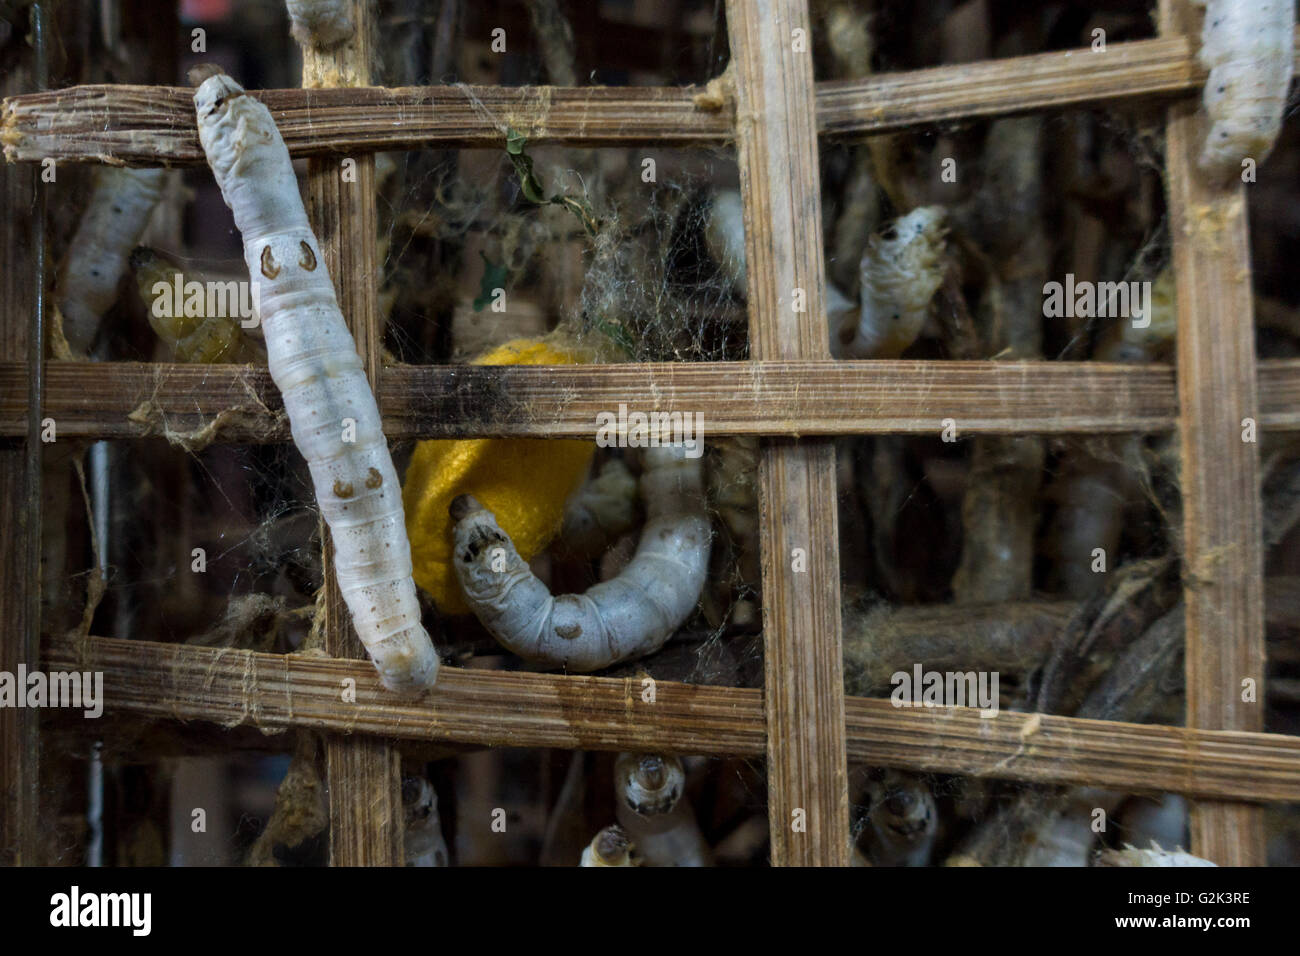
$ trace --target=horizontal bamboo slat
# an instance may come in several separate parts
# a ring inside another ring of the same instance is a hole
[[[960,434],[1069,434],[1171,431],[1178,422],[1173,368],[1088,362],[822,361],[772,361],[727,363],[621,364],[602,366],[388,366],[382,370],[379,397],[387,436],[393,439],[485,436],[594,438],[597,412],[658,410],[702,413],[705,435],[797,436],[888,433],[939,434],[943,418],[954,418]],[[193,431],[225,412],[214,431],[217,441],[281,441],[289,438],[280,397],[264,367],[50,361],[47,365],[45,414],[55,422],[57,438],[132,438],[161,433],[162,425],[179,432]],[[1260,427],[1275,430],[1300,430],[1300,360],[1265,360],[1259,363]],[[0,438],[26,434],[26,363],[0,361]]]
[[[731,119],[725,112],[700,110],[691,99],[699,87],[594,87],[586,88],[433,86],[429,87],[286,89],[250,91],[270,109],[293,157],[382,150],[504,147],[506,128],[515,128],[536,144],[565,143],[604,146],[651,144],[659,146],[717,145],[731,136]],[[192,89],[161,86],[88,85],[6,99],[0,136],[8,161],[39,161],[51,155],[58,161],[97,161],[134,165],[197,165],[205,162],[197,136]]]
[[[534,142],[594,146],[658,145],[663,147],[726,144],[735,135],[728,111],[700,109],[693,101],[699,87],[439,87],[254,91],[270,108],[293,156],[378,150],[502,147],[506,126],[520,130]],[[860,80],[819,83],[816,92],[818,132],[835,135],[887,132],[934,123],[1157,96],[1186,94],[1198,89],[1206,77],[1186,36],[1110,44],[1099,54],[1083,49],[871,76]],[[5,100],[0,137],[8,161],[96,161],[136,165],[195,165],[203,162],[193,115],[192,91],[184,88],[98,85],[16,96]]]
[[[1195,56],[1196,45],[1184,36],[1158,39],[1107,44],[1103,52],[1084,48],[911,71],[879,74],[860,80],[824,82],[818,85],[818,127],[823,134],[879,133],[942,122],[971,120],[1009,114],[1080,107],[1109,102],[1198,92],[1207,77]]]
[[[73,638],[54,638],[44,648],[45,669],[102,671],[107,712],[260,727],[268,732],[296,728],[474,745],[599,750],[655,749],[682,754],[762,757],[767,751],[761,690],[657,682],[654,703],[643,702],[641,680],[444,668],[437,687],[424,700],[404,700],[383,689],[369,662],[300,655],[281,655],[110,638],[92,638],[81,647]],[[898,709],[885,699],[845,698],[848,755],[852,761],[929,772],[956,773],[1029,782],[1096,786],[1128,792],[1180,792],[1190,796],[1259,801],[1300,801],[1300,737],[1244,732],[1199,730],[1008,712],[983,720],[973,708]],[[344,681],[355,681],[356,703],[343,702]]]

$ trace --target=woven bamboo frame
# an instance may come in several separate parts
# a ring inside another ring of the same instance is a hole
[[[1254,360],[1242,187],[1215,193],[1197,179],[1191,157],[1199,132],[1195,95],[1203,81],[1183,0],[1161,0],[1161,38],[1110,46],[1106,54],[1056,53],[877,76],[863,81],[812,84],[811,54],[794,54],[787,38],[810,25],[806,0],[728,0],[728,16],[737,81],[735,109],[707,113],[693,105],[691,89],[475,89],[484,104],[505,106],[533,140],[584,145],[738,143],[750,268],[751,362],[718,365],[471,369],[380,367],[373,281],[373,205],[340,193],[321,166],[309,174],[309,206],[392,437],[589,436],[595,412],[655,385],[658,408],[703,411],[714,434],[763,434],[765,690],[659,684],[654,705],[624,681],[587,677],[447,670],[438,690],[418,704],[398,702],[379,688],[333,595],[326,630],[331,659],[268,655],[111,638],[45,640],[43,662],[103,669],[109,708],[152,717],[325,732],[332,790],[332,862],[398,864],[396,741],[767,756],[773,864],[844,864],[847,851],[847,761],[1037,782],[1179,792],[1195,798],[1192,850],[1227,864],[1263,862],[1260,801],[1300,800],[1300,738],[1260,733],[1260,710],[1236,702],[1241,677],[1263,678],[1262,572],[1255,445],[1225,440],[1249,416],[1265,428],[1300,428],[1300,362]],[[1162,727],[1005,712],[987,720],[962,707],[917,713],[842,694],[836,522],[828,435],[935,432],[947,416],[969,433],[1179,432],[1183,442],[1187,556],[1187,727]],[[1063,363],[830,361],[825,350],[816,136],[898,130],[934,122],[1144,98],[1168,98],[1169,195],[1180,312],[1178,367]],[[168,422],[183,429],[237,405],[244,413],[219,435],[226,441],[287,439],[265,369],[36,362],[25,356],[41,303],[23,279],[33,260],[12,234],[6,244],[0,348],[0,436],[31,441],[32,423],[53,415],[63,437],[124,438],[150,433],[127,414],[149,397]],[[101,86],[13,96],[5,103],[7,209],[18,209],[37,188],[30,163],[44,159],[183,165],[201,162],[188,90]],[[264,91],[294,155],[316,156],[429,146],[498,147],[503,132],[466,107],[461,89],[361,90]],[[34,862],[37,728],[23,711],[0,711],[5,779],[2,846],[19,862]],[[33,658],[39,623],[28,608],[35,583],[12,558],[39,526],[39,493],[24,526],[4,529],[1,602],[12,626],[0,638],[0,666]],[[1226,211],[1230,235],[1209,249],[1177,224],[1205,203]],[[0,446],[0,485],[14,498],[25,487],[23,448]],[[810,574],[784,574],[784,556],[795,545],[810,550]],[[341,704],[335,690],[344,676],[357,680],[357,704]],[[806,314],[788,311],[789,290],[798,286],[810,297]],[[1230,571],[1206,563],[1225,549],[1235,556]],[[806,811],[806,830],[791,830],[794,809]]]

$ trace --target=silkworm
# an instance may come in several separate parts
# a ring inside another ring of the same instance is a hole
[[[583,850],[580,863],[580,867],[633,867],[639,865],[633,855],[633,846],[625,831],[619,825],[611,825],[601,830]]]
[[[705,511],[699,458],[688,458],[680,445],[647,448],[640,484],[647,517],[633,560],[614,578],[591,587],[585,594],[554,597],[523,560],[493,514],[470,495],[460,495],[450,504],[454,545],[453,565],[467,604],[489,632],[507,649],[526,659],[579,672],[589,672],[657,651],[695,608],[702,588],[710,554],[711,530]]]
[[[944,264],[945,214],[941,206],[920,207],[892,222],[871,238],[860,263],[860,302],[856,325],[850,322],[831,329],[831,352],[837,358],[891,358],[899,355],[916,340],[925,322],[930,302],[943,281]]]
[[[101,167],[96,172],[91,200],[79,223],[61,268],[55,300],[63,319],[63,335],[75,355],[88,354],[98,331],[101,318],[116,300],[118,285],[127,268],[129,254],[144,232],[153,209],[162,196],[166,170]]]
[[[1129,847],[1118,850],[1103,850],[1098,855],[1094,865],[1104,867],[1216,867],[1215,863],[1182,851],[1167,851],[1154,844],[1148,849],[1140,849]]]
[[[320,509],[333,535],[337,580],[357,631],[388,689],[405,690],[433,684],[439,665],[431,642],[421,623],[397,477],[383,432],[378,410],[302,203],[289,154],[269,111],[230,77],[218,72],[204,79],[194,95],[201,144],[240,233],[261,316],[271,377],[281,392],[295,443],[308,463]]]
[[[1250,158],[1261,164],[1271,151],[1278,134],[1286,104],[1294,56],[1295,0],[1208,0],[1198,60],[1210,71],[1202,98],[1211,124],[1198,164],[1209,174],[1226,177],[1240,174],[1244,160]]]
[[[252,362],[258,358],[258,350],[244,333],[238,312],[240,301],[237,282],[193,277],[184,273],[175,262],[147,247],[137,247],[130,256],[130,265],[135,275],[138,291],[147,308],[147,316],[151,326],[160,339],[171,348],[177,362],[207,364]],[[188,293],[183,291],[189,283],[197,283],[206,288],[220,287],[224,306],[209,310],[206,293],[203,310],[193,315],[187,305]]]
[[[1142,846],[1154,843],[1161,846],[1181,848],[1188,843],[1188,801],[1180,794],[1163,794],[1153,798],[1145,795],[1131,797],[1118,811],[1118,825],[1127,845]]]
[[[431,783],[422,777],[405,777],[402,782],[402,796],[405,822],[404,841],[405,865],[413,867],[444,867],[449,865],[447,846],[441,830],[437,794]]]
[[[681,761],[674,756],[622,753],[616,759],[614,771],[617,816],[620,823],[647,866],[712,866],[711,853],[698,827],[692,808],[684,799],[685,774]]]
[[[290,19],[292,36],[300,45],[327,48],[343,42],[351,37],[355,29],[350,10],[350,0],[285,0]]]
[[[731,286],[732,293],[744,298],[746,293],[745,234],[744,204],[736,190],[719,190],[710,206],[705,224],[705,241],[710,257]],[[826,320],[831,330],[831,352],[841,358],[840,347],[859,312],[859,306],[830,281],[826,283]],[[881,247],[879,255],[885,257],[897,255],[926,262],[920,252],[922,245],[907,241],[897,241],[889,248]],[[933,213],[943,214],[938,207],[930,207],[930,211],[916,218],[918,222],[924,222],[923,234],[931,243],[941,241],[941,228],[938,240],[934,238],[928,217]],[[924,321],[927,306],[936,290],[931,289],[920,306],[920,320]],[[910,338],[897,348],[900,352],[910,345],[921,331],[919,322]],[[848,355],[848,358],[873,358],[869,351],[865,354]],[[869,247],[867,254],[863,255],[861,268],[866,269],[867,257],[871,252]],[[936,264],[940,282],[943,281],[943,268]],[[875,264],[874,272],[881,273],[885,268]],[[894,340],[886,336],[888,346]],[[872,328],[881,323],[875,319]]]
[[[880,779],[871,783],[868,788],[871,804],[867,819],[865,838],[868,859],[873,866],[924,866],[929,864],[938,829],[938,812],[931,789],[923,779],[915,775],[888,769]]]
[[[598,557],[620,535],[634,527],[636,519],[637,481],[621,458],[611,458],[603,464],[597,477],[586,482],[566,503],[560,539],[566,549],[581,557]]]
[[[708,251],[721,273],[728,281],[734,294],[743,298],[747,292],[747,276],[746,253],[744,240],[743,205],[741,194],[735,190],[718,190],[707,213],[704,235]]]
[[[1159,361],[1168,357],[1175,339],[1177,323],[1176,300],[1176,283],[1171,269],[1163,269],[1151,284],[1147,314],[1139,321],[1124,319],[1111,320],[1099,339],[1093,354],[1097,361],[1133,363]]]

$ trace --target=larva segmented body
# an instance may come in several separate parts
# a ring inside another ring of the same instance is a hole
[[[1148,849],[1138,849],[1130,846],[1120,850],[1103,850],[1098,856],[1095,865],[1106,867],[1215,867],[1215,863],[1179,850],[1168,851],[1154,844]]]
[[[63,332],[70,348],[77,356],[86,354],[93,343],[102,317],[115,300],[119,282],[126,271],[129,255],[143,233],[153,210],[162,195],[166,170],[104,167],[97,171],[91,201],[79,224],[66,256],[55,297],[63,318]]]
[[[561,536],[565,548],[585,557],[598,557],[620,535],[634,527],[636,520],[637,481],[621,459],[615,458],[605,462],[597,476],[587,481],[566,503]]]
[[[1215,176],[1239,175],[1245,158],[1260,163],[1267,157],[1277,137],[1286,103],[1294,55],[1295,0],[1208,0],[1199,59],[1210,72],[1202,100],[1212,123],[1199,161],[1202,168]]]
[[[256,349],[244,333],[240,319],[224,312],[236,314],[240,304],[236,282],[216,280],[223,286],[222,304],[227,307],[210,314],[189,314],[180,296],[171,294],[174,288],[184,288],[188,281],[214,281],[205,279],[190,280],[176,264],[148,247],[139,246],[130,255],[130,264],[135,273],[138,291],[147,308],[147,316],[151,326],[162,341],[172,349],[176,362],[208,364],[252,362],[258,357]]]
[[[405,777],[402,782],[402,795],[405,821],[404,844],[405,865],[409,867],[445,867],[449,865],[448,849],[441,828],[437,794],[429,780],[419,777]]]
[[[433,684],[439,662],[420,620],[399,487],[375,401],[303,207],[288,151],[268,110],[228,76],[219,73],[204,80],[194,95],[201,144],[240,232],[263,326],[271,376],[282,394],[295,443],[308,462],[321,511],[333,534],[337,580],[357,631],[387,687],[398,691]]]
[[[654,652],[665,643],[696,606],[704,581],[711,545],[711,528],[705,512],[700,461],[687,457],[682,447],[665,446],[646,448],[644,472],[640,481],[647,517],[634,557],[617,577],[593,586],[585,594],[555,596],[530,570],[492,514],[467,494],[452,501],[455,571],[469,607],[500,643],[523,658],[584,673]]]
[[[326,48],[339,44],[351,37],[355,29],[350,13],[348,0],[285,0],[291,24],[291,34],[300,45]]]
[[[831,353],[839,358],[895,358],[916,339],[924,324],[930,302],[943,280],[945,223],[945,211],[939,206],[920,207],[896,220],[871,238],[861,261],[860,310],[856,326],[831,331]]]
[[[699,828],[693,809],[684,798],[685,771],[679,758],[667,755],[622,753],[616,760],[614,769],[616,809],[619,822],[646,865],[700,867],[712,865],[712,855]]]

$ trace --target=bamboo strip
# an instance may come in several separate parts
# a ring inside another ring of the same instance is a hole
[[[538,143],[596,146],[717,146],[733,139],[733,122],[727,112],[702,110],[693,103],[699,88],[601,87],[438,87],[252,91],[270,107],[294,156],[426,148],[500,148],[509,125]],[[1205,78],[1187,36],[1109,44],[1103,54],[1081,49],[887,74],[817,85],[816,113],[819,132],[834,135],[888,132],[942,122],[1160,96],[1186,95],[1198,91]],[[4,102],[0,138],[8,161],[97,161],[134,165],[193,165],[203,163],[187,89],[169,87],[89,85],[11,97]]]
[[[112,638],[73,639],[61,636],[45,643],[46,668],[102,671],[107,712],[259,728],[270,734],[291,728],[467,745],[619,751],[626,750],[760,758],[767,748],[762,691],[658,681],[654,703],[643,702],[641,680],[444,668],[437,687],[419,699],[404,699],[383,689],[370,663],[305,655],[283,655]],[[882,699],[848,698],[845,705],[847,750],[852,761],[926,772],[955,773],[1028,782],[1095,786],[1127,792],[1179,792],[1192,796],[1258,801],[1300,801],[1300,736],[1129,724],[1004,711],[987,720],[968,708],[901,709]],[[342,701],[344,681],[355,681],[356,702]]]
[[[842,670],[840,584],[834,445],[829,442],[764,443],[760,451],[759,474],[767,733],[768,810],[772,865],[848,865],[849,829]],[[825,287],[810,22],[806,0],[728,0],[727,17],[735,75],[738,155],[744,212],[751,356],[757,360],[825,359],[830,356],[823,293]]]
[[[1178,306],[1177,355],[1181,442],[1185,600],[1185,657],[1188,727],[1255,732],[1263,727],[1264,678],[1263,567],[1257,443],[1243,441],[1243,420],[1259,418],[1255,374],[1253,311],[1245,189],[1241,183],[1222,188],[1210,185],[1196,163],[1207,133],[1204,118],[1193,102],[1171,106],[1166,129],[1167,182]],[[1263,816],[1258,808],[1222,803],[1194,804],[1190,823],[1192,852],[1223,865],[1262,865],[1266,861]],[[1191,34],[1197,26],[1184,0],[1160,0],[1161,32]],[[1255,697],[1242,701],[1244,680],[1255,683]]]
[[[33,579],[29,565],[33,544],[39,560],[40,526],[40,475],[38,466],[33,490],[28,457],[34,453],[39,467],[41,442],[0,444],[0,496],[10,504],[11,512],[0,525],[0,619],[6,623],[0,635],[0,672],[17,673],[19,665],[36,668],[39,655],[39,581]],[[39,256],[44,256],[44,203],[36,200],[39,185],[35,167],[0,168],[0,209],[7,224],[0,250],[0,357],[11,361],[26,358],[41,341],[31,341],[38,324],[29,320],[41,308],[36,298],[45,273]],[[38,825],[40,798],[38,779],[41,748],[38,711],[24,708],[0,707],[0,865],[36,865],[42,863],[42,834]],[[3,90],[17,89],[40,80],[44,19],[32,24],[37,47],[36,65],[25,58],[2,80]],[[26,363],[14,362],[25,370],[12,386],[25,407],[30,397]],[[37,7],[33,21],[44,16]]]
[[[861,362],[765,361],[757,362],[538,367],[389,366],[382,369],[379,393],[386,434],[393,439],[425,437],[595,437],[597,412],[615,411],[632,396],[646,396],[644,404],[630,403],[629,411],[672,410],[703,413],[707,435],[798,436],[890,433],[937,434],[946,416],[957,421],[959,434],[1074,434],[1171,431],[1178,421],[1174,377],[1171,367],[1054,362],[1031,363],[920,361]],[[45,411],[56,423],[58,437],[129,438],[199,429],[221,415],[213,430],[215,440],[253,442],[289,440],[280,400],[264,367],[126,363],[48,362]],[[1258,362],[1261,429],[1300,430],[1300,359]],[[0,438],[26,435],[26,364],[0,361]]]
[[[316,155],[308,161],[306,196],[309,218],[372,387],[378,382],[383,331],[376,301],[376,276],[378,272],[376,203],[373,153],[349,159]],[[335,866],[401,866],[403,862],[403,813],[400,790],[400,755],[387,740],[332,734],[325,737],[325,764],[330,823],[330,865]],[[354,36],[328,53],[303,47],[303,86],[364,86],[369,80],[372,5],[364,0],[350,0]],[[367,656],[353,628],[335,576],[331,534],[321,522],[324,586],[322,627],[326,652],[333,657],[366,660]]]

